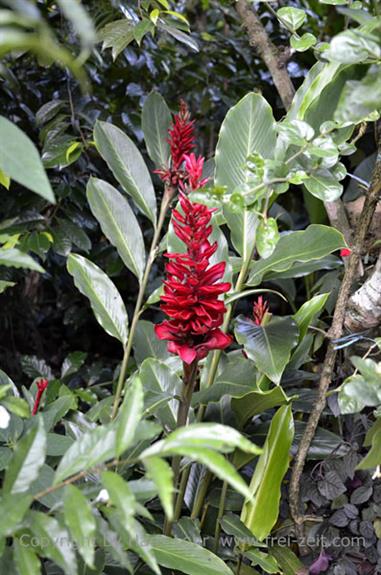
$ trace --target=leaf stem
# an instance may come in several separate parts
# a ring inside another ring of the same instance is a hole
[[[174,188],[170,186],[166,186],[161,204],[159,217],[154,233],[143,277],[140,285],[128,338],[125,348],[121,367],[117,385],[111,418],[114,419],[117,414],[119,405],[125,382],[129,358],[131,354],[132,346],[138,321],[141,313],[145,292],[152,266],[156,258],[161,232],[165,219],[168,208],[175,192]]]
[[[224,513],[227,493],[228,484],[224,480],[223,484],[219,504],[218,512],[215,529],[214,544],[214,553],[217,554],[219,547],[219,541],[221,530],[221,521]]]

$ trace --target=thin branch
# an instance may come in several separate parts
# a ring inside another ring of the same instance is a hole
[[[323,365],[318,390],[318,397],[311,412],[294,461],[290,484],[290,506],[291,514],[296,526],[298,539],[303,536],[303,530],[304,517],[300,505],[300,492],[301,478],[308,452],[317,428],[320,417],[326,404],[326,395],[332,380],[337,352],[333,340],[342,337],[345,314],[352,286],[358,267],[366,238],[377,204],[381,188],[381,137],[378,144],[378,154],[370,185],[358,223],[352,251],[338,295],[332,323],[329,333],[330,340]]]

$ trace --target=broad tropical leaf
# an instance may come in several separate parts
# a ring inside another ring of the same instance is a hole
[[[157,168],[160,168],[168,166],[170,154],[170,150],[168,140],[168,132],[171,122],[171,115],[168,107],[163,97],[157,92],[154,91],[149,94],[144,103],[142,115],[142,125],[145,141],[149,155]]]

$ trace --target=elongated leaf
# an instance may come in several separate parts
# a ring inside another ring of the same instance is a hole
[[[128,388],[124,399],[119,411],[118,417],[116,421],[116,455],[119,456],[129,447],[133,440],[137,426],[142,417],[143,407],[143,399],[144,401],[142,384],[139,377],[135,377]]]
[[[131,521],[134,515],[136,507],[136,503],[135,498],[127,482],[118,474],[110,471],[106,471],[102,473],[102,482],[108,493],[111,501],[118,510],[123,521],[123,524],[128,525]]]
[[[280,385],[276,387],[267,391],[254,391],[239,399],[233,399],[231,405],[234,412],[241,427],[251,418],[267,410],[289,402],[288,398]]]
[[[198,545],[188,541],[167,537],[164,535],[152,535],[149,539],[154,551],[159,564],[169,569],[176,570],[189,575],[228,575],[232,575],[232,572],[224,561],[206,549]]]
[[[40,561],[32,547],[28,547],[17,539],[15,539],[13,543],[14,555],[14,561],[18,571],[18,575],[40,575],[41,571],[41,566]]]
[[[94,568],[94,559],[95,555],[94,542],[96,531],[96,522],[92,512],[91,507],[87,499],[78,488],[72,485],[68,485],[65,489],[64,502],[64,514],[65,522],[77,547],[78,551],[87,565]]]
[[[116,247],[121,258],[128,269],[134,273],[137,278],[141,280],[144,272],[145,264],[145,248],[142,233],[136,218],[127,201],[113,186],[102,180],[95,178],[90,178],[87,187],[87,196],[90,207],[94,215],[100,224],[103,232],[112,244]]]
[[[273,417],[265,444],[263,453],[258,460],[250,485],[251,499],[244,504],[241,515],[241,520],[261,542],[270,532],[278,517],[282,480],[289,466],[289,452],[292,443],[294,432],[292,413],[290,406],[282,406]]]
[[[51,560],[64,570],[65,575],[77,575],[77,565],[75,552],[71,543],[68,531],[60,525],[56,519],[40,512],[34,512],[31,516],[31,528],[32,532],[39,542],[44,542],[41,546],[41,554]]]
[[[58,483],[66,478],[79,472],[84,471],[115,457],[116,430],[114,426],[109,425],[107,426],[99,427],[88,431],[78,438],[66,452],[59,464],[56,471],[54,483]]]
[[[236,321],[235,333],[237,341],[243,345],[248,357],[254,361],[258,370],[266,375],[274,383],[279,384],[284,370],[291,356],[291,351],[296,345],[298,341],[298,330],[296,324],[292,318],[288,316],[284,317],[273,317],[268,324],[262,325],[258,325],[252,320],[243,316],[239,316]]]
[[[244,209],[237,211],[226,205],[223,210],[226,221],[231,233],[231,239],[234,247],[244,260],[251,252],[255,244],[256,238],[256,232],[259,220],[258,216],[254,212]]]
[[[21,439],[16,448],[12,459],[10,463],[5,476],[3,489],[5,493],[21,493],[27,491],[30,486],[38,476],[39,471],[45,462],[47,439],[42,419],[39,416],[36,423],[28,433]]]
[[[17,528],[32,503],[32,496],[28,494],[8,494],[0,497],[0,509],[1,517],[6,518],[7,519],[0,522],[0,538],[11,536]]]
[[[377,429],[372,438],[371,448],[367,455],[363,458],[357,466],[356,469],[362,470],[374,468],[381,464],[381,429]]]
[[[157,442],[142,453],[141,457],[144,458],[158,455],[163,456],[169,455],[175,450],[191,449],[200,447],[204,448],[217,450],[226,453],[230,452],[237,448],[249,453],[257,454],[261,453],[261,449],[247,439],[238,431],[225,425],[214,423],[197,423],[185,427],[181,427],[168,435],[166,439]]]
[[[38,194],[50,202],[55,203],[54,195],[37,150],[33,143],[25,133],[14,124],[4,117],[0,115],[0,168],[8,177]]]
[[[321,311],[323,309],[330,294],[328,293],[323,293],[315,296],[303,304],[296,313],[293,317],[298,327],[299,331],[299,340],[301,341],[306,334],[309,326],[314,319]]]
[[[251,561],[252,565],[260,567],[265,573],[274,574],[279,573],[279,567],[276,558],[261,551],[255,548],[252,548],[244,552],[244,556],[248,558]]]
[[[89,299],[96,318],[100,324],[108,334],[118,339],[124,346],[128,336],[128,316],[122,299],[117,289],[113,283],[103,271],[97,266],[84,257],[77,254],[71,254],[68,259],[67,266],[69,273],[73,276],[76,287]]]
[[[322,225],[312,224],[306,230],[293,232],[283,235],[280,239],[272,255],[268,258],[255,262],[251,269],[251,273],[247,283],[250,285],[259,285],[267,275],[274,272],[283,272],[290,269],[295,262],[307,262],[322,258],[339,249],[347,247],[342,234],[335,229],[327,226]]]
[[[182,383],[180,379],[165,363],[154,358],[145,359],[140,368],[139,375],[143,385],[144,389],[145,409],[153,408],[156,404],[160,406],[155,413],[160,421],[171,429],[176,429],[178,402],[175,397],[180,395]]]
[[[168,520],[171,521],[173,518],[173,495],[174,491],[173,478],[173,472],[171,468],[165,460],[158,457],[145,458],[144,463],[147,473],[147,478],[151,479],[157,487],[160,500]]]
[[[171,122],[171,115],[168,107],[163,97],[157,92],[151,92],[145,100],[142,113],[142,125],[145,141],[149,155],[157,168],[165,167],[169,165],[170,150],[168,141],[168,132]]]
[[[0,249],[0,266],[2,265],[7,267],[24,268],[34,270],[43,273],[45,270],[28,254],[23,252],[17,248],[12,248],[8,249]]]
[[[155,224],[156,219],[156,203],[155,194],[150,175],[142,156],[137,148],[127,135],[114,125],[103,122],[97,122],[94,131],[94,137],[99,152],[108,165],[115,177],[123,187],[126,192],[130,194],[143,213]]]
[[[232,108],[228,112],[222,124],[216,150],[215,184],[219,186],[226,186],[230,192],[246,183],[247,176],[245,166],[248,156],[256,152],[267,158],[271,158],[275,147],[276,140],[275,123],[270,106],[260,94],[249,93]]]
[[[284,575],[294,575],[298,573],[301,575],[308,575],[303,564],[295,554],[292,550],[287,547],[274,545],[269,548],[269,554],[275,558]]]

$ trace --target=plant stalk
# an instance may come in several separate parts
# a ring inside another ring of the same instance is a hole
[[[117,414],[125,382],[129,358],[130,358],[134,336],[141,312],[145,293],[153,263],[155,261],[162,228],[165,220],[166,214],[172,199],[175,192],[174,188],[170,186],[166,186],[163,197],[160,209],[159,218],[154,233],[143,277],[140,285],[133,316],[130,327],[128,340],[124,350],[124,353],[116,390],[111,419],[114,419]]]

